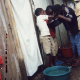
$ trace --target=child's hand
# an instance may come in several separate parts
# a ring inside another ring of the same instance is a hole
[[[59,14],[58,13],[58,18],[61,18],[69,22],[71,22],[71,18],[68,18]]]
[[[58,14],[57,18],[58,17],[59,18],[63,15]]]

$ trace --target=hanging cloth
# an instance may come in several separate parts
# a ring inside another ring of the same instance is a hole
[[[37,71],[38,67],[39,66],[43,64],[39,48],[37,38],[35,29],[32,16],[31,7],[29,1],[30,0],[11,0],[12,9],[16,25],[16,27],[18,34],[19,38],[22,51],[25,65],[26,70],[27,74],[27,76],[31,76]]]

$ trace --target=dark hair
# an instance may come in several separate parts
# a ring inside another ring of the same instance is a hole
[[[37,8],[35,11],[35,15],[38,16],[39,16],[39,15],[42,11],[44,9],[40,8]]]
[[[47,15],[52,15],[53,13],[53,8],[50,4],[48,7],[47,5],[46,12]]]
[[[49,10],[53,10],[52,6],[50,4],[48,7],[47,5],[46,12]]]
[[[62,10],[62,7],[58,4],[57,4],[53,6],[53,11],[54,13],[60,11],[58,10]]]

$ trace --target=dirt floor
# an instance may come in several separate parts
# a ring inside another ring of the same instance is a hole
[[[65,62],[67,60],[69,59],[67,59],[62,57],[58,60],[64,61],[64,62],[65,63],[61,66],[66,66],[71,68],[71,70],[69,74],[70,74],[69,79],[67,80],[80,80],[80,66],[74,67],[72,67],[72,62]],[[45,77],[45,76],[42,71],[43,70],[39,70],[34,76],[28,78],[30,79],[27,80],[46,80]]]
[[[70,74],[69,80],[80,80],[80,66],[76,67],[72,67]]]

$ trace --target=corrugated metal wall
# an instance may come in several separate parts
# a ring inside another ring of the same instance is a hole
[[[59,46],[63,45],[68,44],[70,43],[68,35],[66,30],[63,24],[64,23],[60,24],[60,25],[56,27],[56,34],[58,45]],[[61,5],[62,4],[62,0],[53,0],[54,2],[54,6],[56,4],[60,4]]]
[[[16,31],[14,20],[12,13],[10,4],[10,0],[0,0],[0,56],[4,57],[3,58],[4,66],[2,70],[1,71],[2,80],[27,80],[27,76],[24,64],[23,57],[20,46],[19,45],[18,37]]]

